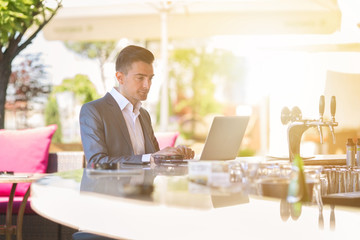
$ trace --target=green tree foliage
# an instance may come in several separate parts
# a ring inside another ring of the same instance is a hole
[[[52,138],[52,142],[55,143],[61,143],[62,141],[62,127],[60,119],[60,117],[58,109],[58,105],[56,99],[54,95],[51,95],[51,97],[49,97],[49,99],[45,109],[45,121],[46,125],[55,124],[57,124],[58,127]]]
[[[52,124],[58,124],[58,129],[53,138],[55,143],[61,143],[61,127],[60,116],[58,106],[56,99],[56,94],[61,92],[70,91],[74,93],[77,101],[81,104],[97,99],[99,96],[93,84],[86,75],[77,74],[74,78],[69,78],[63,80],[61,85],[55,86],[52,91],[45,109],[45,121],[47,125]]]
[[[16,56],[32,42],[32,41],[42,29],[54,16],[61,6],[61,0],[54,0],[50,1],[40,0],[0,0],[0,82],[0,129],[4,128],[6,93],[12,69],[12,62]]]
[[[173,63],[173,68],[169,75],[175,79],[176,91],[176,103],[174,111],[176,113],[190,113],[193,118],[204,116],[209,113],[219,112],[221,110],[221,106],[214,100],[215,85],[212,81],[216,70],[216,66],[215,57],[203,51],[196,51],[196,49],[176,49],[171,56],[171,60]]]
[[[65,42],[65,46],[70,50],[71,50],[80,55],[86,58],[92,59],[96,59],[98,62],[100,70],[102,83],[103,85],[104,90],[106,90],[106,82],[104,69],[104,65],[111,55],[116,46],[116,41],[82,41],[80,42]]]
[[[212,52],[208,52],[203,49],[175,49],[172,53],[170,59],[171,70],[169,75],[175,83],[174,107],[173,112],[181,118],[185,116],[186,121],[191,121],[191,129],[186,136],[193,138],[196,122],[201,122],[203,117],[212,113],[222,113],[224,106],[216,100],[214,96],[217,86],[214,81],[215,78],[221,78],[226,82],[239,80],[241,70],[238,66],[238,60],[234,55],[226,51],[216,50]]]
[[[57,86],[54,87],[53,92],[54,93],[69,91],[74,92],[75,96],[75,97],[79,102],[79,103],[83,104],[87,102],[92,101],[98,98],[99,98],[99,94],[98,94],[94,85],[93,84],[86,75],[78,74],[73,78],[68,78],[63,80],[61,85]]]

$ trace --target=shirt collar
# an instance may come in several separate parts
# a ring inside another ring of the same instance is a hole
[[[135,109],[134,107],[130,101],[114,88],[113,87],[109,93],[113,96],[113,97],[119,106],[122,112],[127,106],[130,111],[135,113],[136,114],[138,113],[140,108],[141,108],[142,104],[140,101],[135,105]]]

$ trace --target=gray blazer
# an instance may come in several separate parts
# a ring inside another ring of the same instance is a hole
[[[134,155],[134,153],[130,137],[125,120],[123,116],[122,112],[117,103],[110,93],[108,93],[103,97],[101,98],[83,105],[80,112],[80,126],[81,138],[87,164],[98,163],[125,163],[142,164],[142,155]],[[140,108],[139,120],[143,130],[145,147],[145,153],[153,153],[159,151],[159,146],[154,134],[149,113],[145,109]]]

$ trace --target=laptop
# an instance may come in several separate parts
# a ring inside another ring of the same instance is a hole
[[[200,157],[200,160],[232,160],[236,158],[238,154],[242,140],[244,136],[249,120],[249,116],[218,116],[214,118],[210,130],[207,136],[203,150]]]

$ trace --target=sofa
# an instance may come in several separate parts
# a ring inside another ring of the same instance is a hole
[[[30,205],[31,197],[30,195],[27,205],[24,216],[23,223],[23,240],[72,240],[72,234],[76,232],[78,229],[73,229],[51,221],[37,214],[32,210]],[[46,173],[53,173],[57,172],[73,170],[83,168],[85,165],[85,160],[84,153],[80,151],[74,152],[63,152],[49,153],[48,163]],[[6,203],[2,202],[0,206],[0,224],[5,224],[5,215],[4,206],[6,209]],[[20,205],[20,201],[14,201],[14,210],[16,213],[16,207]],[[16,223],[16,214],[14,214],[12,219],[14,226]],[[0,240],[5,240],[5,236],[0,234]]]

